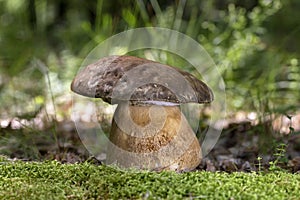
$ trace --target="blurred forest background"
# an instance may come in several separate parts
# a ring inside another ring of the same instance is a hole
[[[1,152],[9,151],[7,147],[8,143],[18,144],[23,148],[22,144],[7,139],[7,134],[21,126],[30,130],[25,133],[32,132],[40,133],[41,126],[52,126],[52,121],[66,121],[70,119],[71,99],[69,86],[83,60],[93,48],[106,39],[115,34],[132,28],[150,26],[164,27],[177,30],[191,37],[203,45],[215,62],[225,81],[228,107],[228,118],[236,117],[237,113],[242,113],[242,118],[246,120],[253,119],[261,121],[266,118],[274,120],[281,116],[286,116],[287,124],[292,119],[300,121],[296,116],[300,110],[300,11],[300,1],[296,0],[186,0],[178,1],[138,0],[134,1],[124,0],[116,1],[93,0],[89,1],[73,0],[0,0],[0,116]],[[56,140],[60,127],[55,127],[51,132]],[[293,127],[289,124],[286,132],[294,131]],[[41,113],[45,113],[46,119],[42,119],[38,117]],[[69,130],[65,122],[63,130]],[[17,119],[18,123],[13,124],[13,119]],[[32,141],[25,137],[28,142]],[[37,127],[29,126],[33,124]]]

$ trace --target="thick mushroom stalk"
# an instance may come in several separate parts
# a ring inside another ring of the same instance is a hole
[[[179,106],[142,105],[135,105],[133,106],[126,103],[119,104],[114,114],[110,135],[110,139],[111,143],[108,150],[107,157],[107,162],[110,164],[114,163],[122,167],[133,167],[143,169],[165,170],[164,169],[180,171],[188,171],[196,168],[199,164],[202,158],[200,145],[192,129],[184,116],[181,112]]]

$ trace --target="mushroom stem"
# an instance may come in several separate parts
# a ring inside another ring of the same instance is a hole
[[[140,105],[128,105],[128,103],[122,103],[118,105],[114,115],[110,135],[110,143],[107,154],[107,163],[110,164],[114,163],[122,167],[133,167],[154,170],[161,170],[166,169],[179,171],[183,170],[188,171],[196,168],[199,164],[202,158],[200,146],[198,140],[183,114],[181,112],[179,106]]]

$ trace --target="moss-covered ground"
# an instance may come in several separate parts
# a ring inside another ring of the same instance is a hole
[[[0,198],[3,199],[186,199],[278,199],[300,199],[300,174],[293,174],[282,171],[263,173],[247,173],[237,172],[233,173],[217,172],[216,173],[201,171],[184,173],[166,172],[159,173],[155,172],[129,170],[125,171],[103,165],[95,165],[90,163],[72,164],[62,164],[56,161],[40,162],[23,162],[19,161],[13,162],[2,159],[0,163]]]

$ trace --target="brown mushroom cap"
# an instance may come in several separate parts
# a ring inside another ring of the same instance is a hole
[[[210,88],[204,83],[189,73],[181,70],[180,69],[145,59],[131,56],[109,56],[101,59],[94,63],[89,65],[81,70],[74,79],[71,85],[71,90],[80,95],[97,98],[101,98],[106,102],[112,104],[117,103],[117,101],[129,100],[132,104],[138,104],[141,102],[151,104],[156,104],[152,102],[167,102],[176,104],[193,102],[194,103],[210,103],[213,99],[213,94]]]

